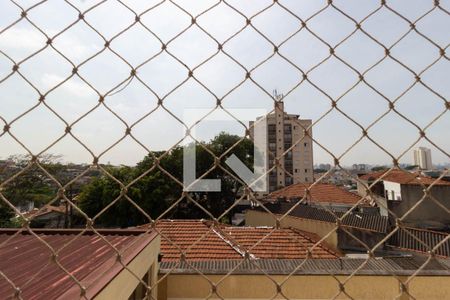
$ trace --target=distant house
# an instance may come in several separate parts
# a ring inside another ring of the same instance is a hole
[[[356,205],[367,206],[370,201],[354,193],[349,192],[345,189],[332,184],[326,184],[320,183],[312,184],[298,183],[278,190],[273,192],[266,197],[262,202],[275,202],[280,200],[290,202],[295,202],[301,200],[305,204],[315,207],[326,207],[331,208],[336,211],[346,211]]]
[[[333,184],[323,183],[318,183],[314,184],[310,183],[297,183],[274,191],[259,201],[263,203],[280,203],[284,202],[289,203],[293,203],[302,200],[302,203],[312,207],[324,208],[325,207],[334,211],[344,212],[356,205],[363,207],[365,211],[371,210],[376,212],[376,208],[373,208],[368,205],[369,201],[366,199],[341,187],[339,187]],[[247,200],[240,200],[236,207],[244,202],[245,202],[246,206],[241,208],[240,212],[233,216],[233,221],[235,225],[240,225],[243,223],[241,219],[245,219],[245,211],[258,206],[258,202]]]
[[[429,177],[418,174],[396,169],[370,173],[359,177],[358,192],[361,196],[366,194],[366,186],[371,186],[371,191],[377,199],[382,214],[388,216],[388,210],[398,217],[408,214],[403,221],[409,226],[413,227],[435,229],[450,229],[450,215],[447,210],[450,210],[450,182]],[[429,194],[425,195],[423,191],[429,189]],[[391,213],[390,217],[394,217]],[[418,206],[414,207],[419,202]]]
[[[245,218],[247,226],[277,226],[277,218],[281,218],[279,226],[283,228],[290,227],[313,233],[324,239],[334,250],[350,251],[366,251],[365,245],[371,247],[377,244],[385,235],[388,229],[388,218],[380,215],[377,207],[371,206],[371,199],[363,197],[331,184],[295,184],[271,193],[263,202],[264,207],[256,207],[251,210],[247,210]],[[358,237],[364,244],[355,240],[351,235]]]
[[[64,228],[67,223],[66,210],[65,205],[58,206],[46,205],[39,209],[36,208],[24,214],[25,217],[31,219],[31,226],[41,228]]]

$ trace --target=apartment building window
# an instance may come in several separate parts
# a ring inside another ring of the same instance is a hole
[[[307,147],[308,143],[305,142],[304,145],[304,147]]]
[[[295,169],[295,173],[298,173],[298,169]]]
[[[276,125],[272,124],[269,124],[268,127],[268,139],[269,143],[273,142],[274,144],[276,141]]]
[[[269,185],[272,186],[276,185],[277,179],[276,173],[275,175],[271,174],[269,176]]]
[[[285,124],[284,126],[284,130],[285,134],[289,134],[292,133],[292,125],[288,124]]]
[[[285,124],[284,127],[284,136],[285,142],[287,142],[291,143],[292,141],[292,125],[290,124]]]
[[[292,150],[290,152],[289,150],[286,154],[286,158],[292,160],[293,155]]]
[[[305,171],[306,174],[308,171],[308,169],[303,170]]]
[[[285,160],[284,165],[286,171],[290,173],[294,172],[293,171],[293,164],[292,160]]]
[[[289,176],[285,178],[285,185],[292,185],[293,183],[293,178]]]

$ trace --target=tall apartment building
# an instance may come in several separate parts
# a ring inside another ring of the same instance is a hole
[[[423,147],[420,147],[414,150],[414,164],[418,166],[419,166],[420,169],[425,170],[429,170],[433,169],[431,157],[431,150],[427,148]]]
[[[288,114],[284,112],[284,104],[282,100],[282,96],[278,96],[275,102],[275,108],[273,113],[267,115],[267,128],[268,132],[267,139],[267,163],[268,169],[272,168],[275,163],[275,158],[279,157],[279,164],[271,171],[267,177],[267,181],[268,191],[270,192],[289,185],[297,183],[309,183],[314,181],[313,170],[312,131],[310,127],[312,123],[312,120],[303,119],[299,119],[299,115]],[[250,121],[250,136],[253,137],[253,123],[256,121]],[[283,153],[294,145],[293,148],[283,155]],[[307,133],[305,137],[305,129],[307,129]],[[260,117],[256,119],[259,120],[264,117]]]

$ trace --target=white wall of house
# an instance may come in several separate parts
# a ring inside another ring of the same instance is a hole
[[[385,195],[386,195],[388,200],[391,200],[398,201],[402,200],[401,191],[401,185],[398,183],[388,181],[384,181],[384,183]]]

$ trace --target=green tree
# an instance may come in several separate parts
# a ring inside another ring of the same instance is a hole
[[[388,170],[387,169],[389,168],[386,166],[376,166],[372,168],[371,167],[371,171],[377,172],[378,171]]]
[[[181,195],[181,187],[177,187],[174,181],[169,178],[159,169],[154,169],[147,173],[153,165],[153,158],[147,157],[135,167],[108,168],[108,172],[115,178],[121,182],[126,186],[135,179],[139,178],[126,192],[127,196],[134,201],[136,205],[152,218],[156,218],[166,209],[177,193]],[[121,187],[115,180],[108,176],[104,175],[95,179],[82,190],[79,199],[80,208],[91,218],[95,216],[113,201],[118,199],[114,205],[100,214],[96,222],[102,226],[111,227],[119,226],[126,227],[147,223],[149,220],[140,210],[121,194]],[[172,160],[171,154],[162,161]]]
[[[409,171],[410,170],[414,170],[418,168],[418,165],[411,165],[404,168],[404,169]]]
[[[214,156],[221,158],[220,159],[220,164],[222,168],[216,167],[209,173],[206,178],[211,179],[221,179],[221,192],[196,192],[190,193],[191,197],[206,210],[215,217],[219,217],[225,210],[231,206],[238,197],[239,192],[242,191],[242,185],[238,179],[237,175],[231,176],[235,173],[225,164],[225,160],[232,154],[236,155],[245,165],[251,169],[253,162],[253,144],[251,140],[222,132],[208,143],[201,145],[197,145],[196,150],[197,161],[196,162],[196,174],[198,178],[211,169],[214,165]],[[177,206],[172,215],[173,218],[186,218],[190,219],[203,218],[209,218],[209,215],[195,204],[186,200],[184,205]],[[214,155],[212,156],[205,148],[206,146]],[[229,216],[225,216],[225,220],[230,219]],[[226,153],[223,158],[220,157]]]
[[[37,165],[34,164],[26,170],[26,171],[7,183],[1,193],[15,206],[22,206],[32,202],[36,207],[40,207],[47,203],[56,196],[57,186]],[[15,156],[11,156],[8,160],[10,163],[11,167],[2,171],[2,181],[12,177],[17,172],[26,168],[30,162],[30,156],[17,155]],[[60,157],[52,155],[46,155],[40,158],[40,164],[50,173],[57,177],[59,173],[63,172],[64,166],[57,161]]]
[[[13,212],[10,208],[6,206],[6,204],[1,203],[2,200],[0,200],[0,225],[1,228],[10,227],[14,227],[13,224],[12,218],[14,217],[14,213]]]
[[[127,191],[127,195],[144,211],[153,218],[160,216],[172,204],[182,196],[182,187],[178,182],[183,183],[183,147],[176,147],[162,157],[164,152],[153,153],[155,157],[161,157],[159,164],[160,168],[155,167],[155,158],[151,155],[147,156],[134,167],[109,168],[109,172],[125,185],[137,179]],[[115,199],[120,197],[118,202],[109,209],[101,214],[96,223],[105,226],[131,226],[148,222],[146,217],[124,197],[121,197],[121,189],[119,184],[111,178],[105,175],[95,179],[82,190],[79,199],[81,209],[91,217],[95,216],[105,207]],[[229,155],[234,154],[240,158],[249,168],[253,162],[253,143],[247,138],[238,143],[242,138],[237,136],[221,133],[211,141],[200,145],[196,145],[196,154],[197,160],[196,164],[197,178],[214,166],[214,158],[205,148],[209,149],[215,156],[219,157],[229,149],[233,150],[221,159],[221,165],[233,174],[224,162]],[[194,192],[190,194],[193,199],[216,217],[220,215],[233,204],[241,187],[239,181],[220,168],[215,167],[206,178],[215,179],[221,179],[221,192]],[[181,204],[177,206],[163,217],[167,218],[208,218],[207,214],[190,201],[184,199]]]

